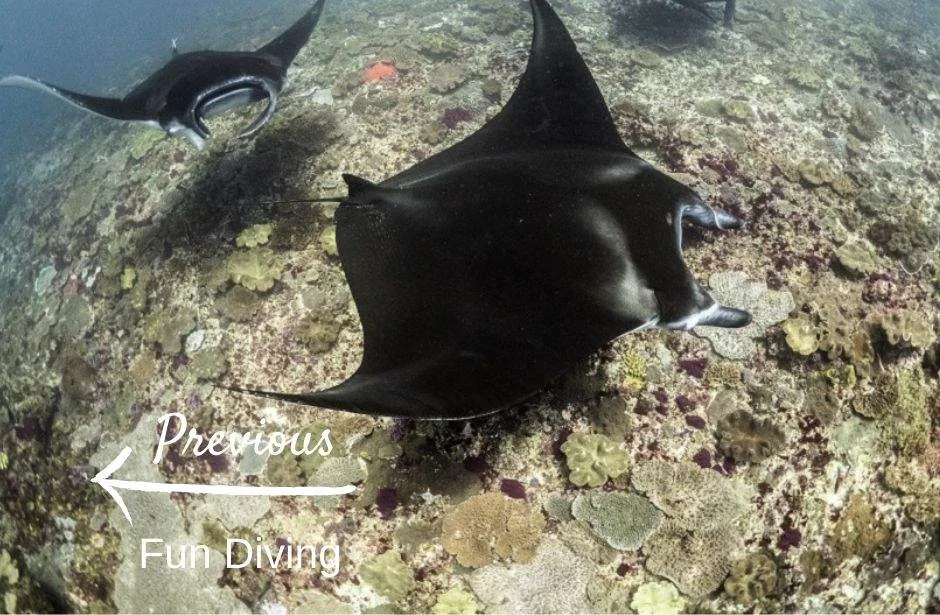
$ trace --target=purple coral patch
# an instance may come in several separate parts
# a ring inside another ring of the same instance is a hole
[[[500,486],[500,488],[503,493],[511,498],[526,500],[526,494],[524,486],[519,481],[512,479],[502,479]]]
[[[699,465],[702,469],[707,469],[712,467],[713,460],[712,459],[712,455],[710,451],[704,448],[702,448],[693,456],[692,460]]]
[[[706,429],[706,423],[705,419],[698,415],[692,414],[686,414],[685,417],[685,422],[690,426],[696,429],[702,430]]]
[[[454,129],[461,123],[470,121],[474,118],[472,112],[465,108],[459,107],[446,109],[444,112],[441,121],[449,129]]]
[[[688,374],[693,377],[699,379],[703,378],[707,364],[707,358],[691,358],[689,359],[680,359],[678,362],[679,367]]]
[[[376,506],[383,519],[388,519],[392,517],[398,505],[398,500],[397,491],[391,487],[384,487],[379,489],[376,495]]]
[[[463,465],[466,470],[477,475],[482,475],[489,471],[490,467],[486,460],[478,456],[472,456],[466,458]]]

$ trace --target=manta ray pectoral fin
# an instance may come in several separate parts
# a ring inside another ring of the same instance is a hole
[[[315,4],[298,20],[287,30],[268,44],[258,50],[259,53],[265,53],[276,57],[282,62],[285,72],[301,49],[307,42],[321,15],[325,0],[318,0]]]
[[[342,177],[346,184],[347,184],[349,196],[352,199],[366,191],[378,188],[376,184],[368,180],[352,174],[343,174]]]
[[[34,90],[50,94],[80,109],[113,119],[127,121],[144,121],[152,119],[140,109],[126,103],[121,99],[91,96],[75,92],[46,83],[40,80],[18,75],[12,75],[0,79],[0,87],[16,87]]]

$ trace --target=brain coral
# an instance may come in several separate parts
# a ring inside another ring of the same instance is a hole
[[[569,478],[574,485],[596,487],[605,483],[608,478],[615,478],[627,471],[628,465],[628,453],[620,448],[616,442],[606,436],[593,434],[577,433],[571,435],[561,447],[566,456],[566,460],[570,471]]]
[[[777,566],[769,556],[761,552],[750,554],[733,565],[729,575],[724,584],[724,589],[736,602],[749,607],[762,601],[774,593],[778,582]]]
[[[534,556],[546,522],[539,509],[521,501],[510,499],[498,492],[489,492],[471,497],[456,507],[444,517],[442,543],[446,551],[456,556],[460,565],[477,568],[490,563],[498,556],[522,563],[529,562]]]

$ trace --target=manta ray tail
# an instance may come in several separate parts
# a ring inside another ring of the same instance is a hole
[[[50,94],[74,106],[112,119],[133,121],[147,119],[144,115],[131,108],[121,99],[91,96],[75,92],[49,84],[39,80],[19,75],[12,75],[0,79],[0,87],[17,87],[39,91]]]
[[[318,0],[297,22],[275,39],[257,51],[257,52],[273,55],[281,60],[285,68],[291,64],[300,50],[307,42],[321,15],[325,0]]]

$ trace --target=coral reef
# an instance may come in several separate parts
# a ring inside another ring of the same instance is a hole
[[[539,510],[533,506],[506,497],[500,493],[491,492],[474,496],[459,505],[443,518],[442,543],[446,551],[456,556],[458,562],[464,566],[476,568],[490,564],[496,557],[509,558],[518,563],[527,563],[534,557],[545,521]]]
[[[616,492],[610,493],[596,493],[579,495],[572,504],[571,513],[575,518],[589,524],[596,535],[604,540],[612,547],[622,550],[637,550],[649,535],[658,527],[662,520],[662,514],[647,499],[635,494]]]
[[[611,478],[616,478],[628,470],[629,456],[616,442],[605,436],[596,434],[577,433],[571,435],[560,449],[564,452],[569,470],[569,479],[574,485],[595,487],[599,486]]]
[[[360,576],[364,582],[372,586],[378,594],[394,602],[398,602],[414,589],[416,585],[411,568],[402,561],[400,554],[394,551],[387,551],[384,553],[361,564],[359,572]]]
[[[721,451],[739,463],[754,463],[762,461],[775,453],[782,448],[785,442],[784,434],[770,419],[759,419],[746,411],[736,411],[724,417],[719,423],[717,429],[718,446]]]
[[[639,615],[675,615],[684,611],[686,603],[680,595],[675,586],[668,582],[657,581],[646,583],[638,587],[630,604],[630,608]]]

